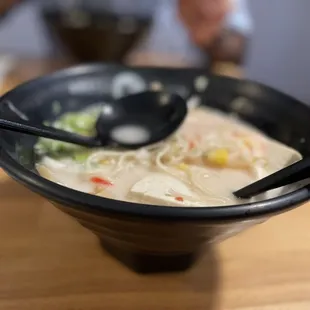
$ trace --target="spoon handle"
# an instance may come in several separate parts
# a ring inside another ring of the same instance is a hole
[[[5,119],[0,119],[0,128],[25,134],[28,134],[40,137],[43,137],[70,143],[77,144],[82,146],[91,147],[97,147],[100,145],[100,141],[94,138],[85,137],[72,133],[62,130],[42,125],[37,125],[31,124],[26,121],[20,120],[17,122],[11,120]]]
[[[270,175],[241,189],[234,192],[234,195],[240,198],[249,198],[257,195],[269,190],[277,188],[310,178],[310,158],[305,158],[293,164]]]

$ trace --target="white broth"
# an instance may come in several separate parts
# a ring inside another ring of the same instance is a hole
[[[301,159],[301,155],[297,151],[266,136],[257,130],[235,118],[209,108],[199,107],[190,111],[184,123],[176,134],[167,140],[158,144],[132,151],[103,148],[95,149],[87,149],[60,142],[45,139],[41,139],[36,147],[37,152],[41,155],[37,167],[38,172],[45,178],[76,190],[108,198],[148,204],[172,206],[218,206],[238,204],[246,202],[235,197],[232,192],[248,184]],[[96,118],[96,114],[93,109],[65,115],[52,125],[82,134],[93,134],[93,128]],[[273,191],[254,199],[263,199],[282,193],[284,189]]]

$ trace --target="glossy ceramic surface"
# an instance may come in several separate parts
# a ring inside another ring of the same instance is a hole
[[[262,202],[229,207],[183,208],[143,205],[106,199],[71,190],[41,178],[35,170],[33,148],[35,138],[5,131],[0,131],[1,150],[0,161],[2,167],[15,179],[29,188],[50,200],[54,205],[75,218],[83,225],[97,234],[108,251],[137,271],[144,271],[182,269],[190,266],[196,256],[208,243],[222,240],[252,225],[263,221],[270,216],[297,207],[309,199],[310,187],[305,187],[278,198]],[[310,125],[308,121],[310,114],[310,108],[290,97],[262,85],[256,83],[215,76],[207,76],[204,71],[196,69],[131,68],[117,65],[98,64],[71,68],[24,84],[2,97],[2,101],[9,100],[35,122],[54,119],[66,111],[78,110],[90,104],[108,101],[128,93],[133,93],[152,88],[160,83],[162,87],[186,97],[191,89],[196,78],[203,76],[209,81],[207,91],[198,100],[203,104],[228,112],[234,113],[262,130],[269,135],[297,149],[305,155],[310,155]],[[62,109],[54,109],[57,104]]]

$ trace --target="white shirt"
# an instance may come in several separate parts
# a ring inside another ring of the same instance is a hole
[[[199,63],[202,58],[202,53],[190,40],[186,28],[179,19],[177,15],[177,0],[109,0],[105,1],[97,1],[96,5],[101,4],[105,9],[108,5],[114,10],[118,12],[123,11],[137,13],[137,9],[140,9],[142,13],[155,9],[153,19],[153,24],[145,37],[141,40],[130,54],[140,53],[142,51],[147,51],[163,54],[175,54],[187,62],[193,63]],[[40,15],[43,0],[38,1],[28,1],[16,9],[0,26],[0,52],[9,52],[40,57],[54,56],[58,49],[54,42],[50,38],[48,31]],[[246,4],[246,0],[234,0],[234,10],[227,16],[226,23],[226,27],[237,30],[242,33],[247,34],[251,32],[252,28],[252,23],[248,9]],[[55,0],[59,3],[65,3],[65,1]],[[86,0],[90,3],[97,0]]]

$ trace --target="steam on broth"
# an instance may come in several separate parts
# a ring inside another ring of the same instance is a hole
[[[301,155],[295,150],[267,137],[257,130],[237,119],[206,107],[199,107],[191,110],[182,126],[176,134],[165,141],[151,146],[132,151],[105,148],[93,149],[88,149],[66,143],[41,138],[36,146],[36,152],[41,156],[37,164],[37,170],[45,178],[76,190],[108,198],[126,201],[158,205],[175,206],[217,206],[230,205],[244,202],[233,196],[233,191],[282,168],[300,159]],[[93,135],[95,123],[99,111],[99,107],[92,107],[80,112],[68,113],[50,125],[84,135]],[[266,198],[265,194],[256,199]],[[275,190],[267,195],[275,195]]]

